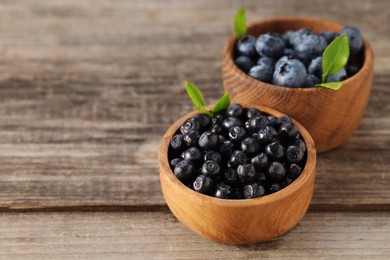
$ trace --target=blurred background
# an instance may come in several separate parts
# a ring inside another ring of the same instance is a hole
[[[226,40],[232,33],[232,22],[235,11],[242,5],[247,9],[248,22],[278,16],[312,16],[333,20],[343,24],[350,24],[358,27],[374,47],[376,62],[375,72],[379,75],[390,70],[390,62],[385,55],[390,38],[390,13],[389,2],[385,0],[353,0],[349,1],[327,0],[302,1],[264,0],[260,1],[206,0],[187,1],[179,0],[158,1],[154,0],[118,0],[112,1],[90,0],[78,1],[74,0],[63,1],[32,0],[34,1],[1,1],[0,6],[0,79],[4,82],[19,80],[25,80],[37,87],[14,90],[16,96],[25,95],[31,98],[38,94],[65,95],[67,99],[48,104],[40,111],[40,117],[51,118],[56,113],[61,115],[95,119],[104,118],[118,118],[128,121],[155,124],[168,124],[191,109],[182,87],[185,79],[192,81],[205,91],[209,101],[213,102],[222,93],[221,82],[221,52]],[[114,105],[110,103],[113,96],[120,98],[124,103]],[[146,113],[144,107],[155,107],[157,113]],[[168,102],[173,94],[178,94],[173,102]],[[79,95],[81,91],[88,91],[88,95]]]

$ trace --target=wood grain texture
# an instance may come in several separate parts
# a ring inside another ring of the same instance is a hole
[[[258,2],[249,0],[240,2],[220,0],[216,1],[116,1],[112,3],[105,1],[56,1],[35,0],[31,1],[2,1],[0,8],[0,210],[73,208],[82,210],[85,206],[100,207],[151,207],[165,205],[161,192],[158,174],[157,153],[160,140],[169,125],[192,109],[182,86],[185,79],[193,81],[200,86],[211,104],[222,94],[221,67],[221,53],[225,42],[231,34],[231,20],[236,9],[242,4],[247,5],[249,22],[281,15],[312,15],[358,26],[372,44],[376,55],[374,85],[365,116],[357,132],[341,147],[318,158],[317,175],[312,207],[319,209],[336,208],[359,209],[389,209],[390,127],[390,92],[388,86],[390,79],[390,55],[388,48],[390,29],[387,25],[390,10],[388,1],[315,1],[309,5],[303,1],[270,0]]]
[[[313,137],[318,152],[328,151],[344,143],[358,126],[365,111],[372,86],[374,59],[372,48],[369,42],[364,39],[363,64],[358,73],[344,81],[342,88],[336,91],[323,88],[294,88],[280,87],[257,80],[248,75],[238,68],[234,62],[236,41],[235,37],[231,37],[227,42],[223,53],[222,72],[224,90],[230,93],[232,102],[244,102],[250,104],[256,104],[271,107],[287,114],[301,123]],[[290,30],[298,30],[306,27],[317,33],[327,30],[339,32],[344,26],[331,21],[308,17],[289,17],[264,20],[248,25],[248,34],[255,36],[273,31],[280,33]]]
[[[137,212],[133,213],[27,213],[23,214],[17,213],[0,214],[0,259],[94,259],[252,259],[256,258],[321,259],[386,259],[390,254],[390,212],[352,213],[323,212],[319,213],[308,213],[302,221],[295,228],[285,235],[272,241],[249,246],[238,246],[224,245],[209,241],[191,232],[176,220],[174,216],[167,212],[147,213]]]
[[[218,242],[229,244],[252,244],[272,239],[281,235],[293,228],[302,218],[306,212],[312,198],[315,177],[316,159],[316,149],[312,138],[303,126],[297,122],[294,122],[306,144],[307,150],[307,159],[305,167],[297,179],[287,187],[278,192],[258,198],[239,200],[223,200],[198,193],[186,187],[173,173],[168,161],[168,152],[170,141],[182,124],[189,118],[199,112],[193,112],[177,120],[166,132],[161,143],[158,157],[159,161],[161,185],[166,203],[175,216],[185,225],[198,234]],[[266,114],[280,117],[285,115],[278,111],[264,106],[253,106]],[[252,107],[241,102],[242,107],[248,108]],[[212,106],[206,108],[211,112]]]
[[[390,215],[390,184],[390,93],[388,85],[390,78],[389,26],[390,4],[388,0],[308,1],[263,0],[259,1],[209,0],[131,0],[106,1],[102,0],[65,1],[24,0],[0,2],[0,210],[8,213],[0,213],[0,259],[166,259],[183,258],[190,259],[221,258],[225,259],[278,258],[300,259],[304,258],[385,259],[389,256]],[[193,110],[182,87],[185,79],[195,82],[206,93],[208,103],[215,102],[222,93],[221,68],[222,47],[231,33],[231,19],[240,5],[247,6],[249,22],[276,16],[308,15],[357,26],[372,44],[376,56],[373,87],[366,113],[358,129],[344,145],[328,153],[321,154],[318,159],[316,182],[311,209],[344,211],[340,212],[309,212],[296,228],[279,239],[251,246],[227,246],[210,242],[189,231],[168,212],[160,188],[157,157],[159,143],[164,132],[175,120]],[[110,210],[131,211],[123,213],[64,213],[41,212],[66,211]],[[43,211],[38,213],[11,213],[20,210]],[[378,208],[382,212],[359,212]],[[359,211],[350,214],[347,210]]]

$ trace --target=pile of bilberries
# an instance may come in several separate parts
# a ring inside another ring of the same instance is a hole
[[[238,104],[234,104],[210,118],[204,114],[198,114],[186,120],[170,141],[168,156],[171,168],[178,179],[187,186],[198,192],[219,198],[228,199],[243,199],[259,197],[278,191],[292,183],[300,174],[305,166],[307,155],[306,146],[296,126],[288,116],[276,117],[265,113],[255,108],[246,109]]]
[[[252,77],[261,81],[281,86],[296,88],[300,87],[305,88],[313,87],[317,84],[321,83],[322,73],[322,54],[326,48],[338,34],[332,31],[324,31],[319,34],[317,34],[308,29],[302,29],[295,31],[287,31],[281,35],[274,32],[263,34],[256,38],[252,36],[246,36],[237,40],[235,54],[235,64],[243,71]],[[358,72],[361,66],[362,61],[363,39],[360,32],[357,28],[350,26],[346,26],[339,32],[348,36],[350,51],[350,56],[347,65],[337,73],[327,77],[326,82],[333,82],[342,81]]]

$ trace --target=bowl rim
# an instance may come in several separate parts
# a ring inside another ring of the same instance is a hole
[[[266,88],[272,87],[274,91],[277,86],[279,91],[291,92],[292,91],[298,92],[335,91],[327,88],[318,87],[310,88],[290,88],[282,86],[272,84],[262,81],[256,79],[251,77],[247,74],[238,68],[234,61],[233,57],[234,53],[234,46],[237,40],[233,34],[227,41],[223,50],[223,61],[227,59],[228,65],[230,64],[232,68],[232,74],[240,78],[240,80],[248,81],[252,85],[260,85]],[[285,17],[277,17],[261,20],[259,20],[249,24],[247,27],[248,32],[252,30],[257,27],[261,26],[265,24],[280,23],[287,23],[297,21],[310,23],[315,22],[325,23],[337,27],[341,29],[344,25],[330,20],[317,18],[308,16],[287,16]],[[347,84],[354,81],[358,79],[359,75],[363,74],[363,72],[368,72],[373,62],[373,50],[370,44],[367,39],[363,37],[364,59],[363,64],[359,71],[352,76],[343,81],[343,84]],[[224,67],[224,61],[223,64]]]
[[[199,113],[200,112],[194,111],[182,117],[170,126],[164,135],[161,142],[158,156],[160,172],[160,178],[166,178],[175,188],[180,190],[183,193],[188,193],[192,200],[197,200],[202,203],[211,203],[218,206],[227,207],[242,208],[263,205],[273,203],[285,199],[290,195],[304,187],[315,173],[316,163],[316,150],[314,142],[308,131],[298,122],[292,118],[293,122],[298,127],[299,131],[307,146],[307,159],[305,167],[297,179],[296,179],[289,185],[277,192],[256,198],[235,200],[231,199],[222,199],[206,195],[195,191],[189,188],[180,181],[174,174],[170,167],[168,159],[168,150],[170,141],[172,137],[183,123],[187,119]],[[248,108],[253,107],[260,109],[263,112],[279,117],[284,115],[286,115],[276,110],[262,105],[250,105],[243,103],[239,103],[244,107]],[[206,108],[211,110],[212,106]]]

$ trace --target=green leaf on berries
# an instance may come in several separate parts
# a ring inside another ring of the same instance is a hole
[[[205,114],[210,117],[213,117],[213,113],[207,110],[206,108],[202,107],[195,107],[195,109],[199,111],[204,114]]]
[[[224,109],[228,108],[230,104],[230,95],[229,93],[225,93],[217,102],[212,111],[213,114],[217,113]]]
[[[344,82],[327,82],[329,83],[324,83],[316,84],[315,86],[319,87],[323,87],[328,88],[333,90],[337,90],[340,89],[343,83]]]
[[[234,34],[237,39],[240,38],[244,37],[247,35],[246,18],[246,13],[245,8],[241,7],[242,8],[238,9],[235,15],[234,22]]]
[[[187,93],[189,97],[197,108],[203,107],[205,103],[204,97],[203,96],[199,89],[193,83],[186,81],[185,82],[185,86]]]
[[[323,54],[322,67],[323,71],[322,80],[322,84],[325,83],[327,77],[340,71],[346,64],[348,60],[350,52],[349,47],[348,37],[345,35],[340,35],[333,40],[328,46],[325,50]]]
[[[185,86],[187,93],[189,97],[192,101],[194,105],[194,110],[197,110],[202,113],[205,114],[210,117],[213,117],[214,114],[222,110],[227,108],[230,104],[230,97],[229,93],[224,94],[218,101],[213,110],[214,111],[211,111],[207,110],[204,106],[205,102],[204,98],[200,90],[193,83],[186,81],[185,82]]]

